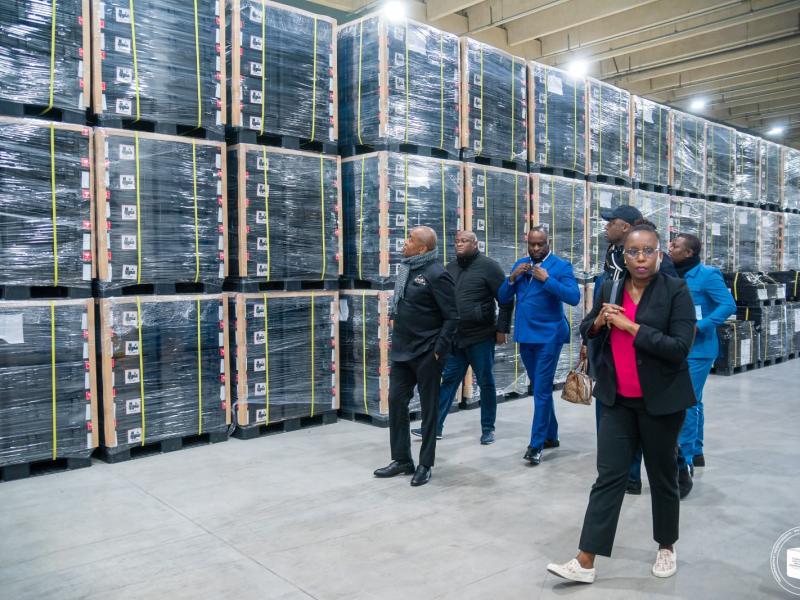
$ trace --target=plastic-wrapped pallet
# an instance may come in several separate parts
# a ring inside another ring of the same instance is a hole
[[[37,301],[0,302],[0,464],[6,478],[15,478],[14,464],[23,472],[30,463],[62,459],[84,461],[88,467],[90,454],[98,444],[96,376],[94,346],[94,308],[91,300]]]
[[[576,278],[587,278],[586,240],[586,219],[587,215],[586,184],[583,180],[579,180],[540,174],[531,174],[532,215],[534,224],[544,226],[548,232],[550,247],[553,253],[572,263]]]
[[[228,206],[230,229],[230,255],[234,257],[229,275],[237,277],[255,279],[266,282],[284,280],[313,280],[336,279],[341,274],[342,262],[340,162],[339,157],[256,145],[242,144],[228,148],[230,165],[229,182],[231,197],[237,199]]]
[[[799,352],[800,354],[800,302],[788,302],[786,305],[786,319],[787,341],[786,354],[794,354],[796,359]]]
[[[781,204],[781,182],[783,174],[782,155],[781,145],[762,139],[759,145],[759,153],[760,165],[759,172],[760,176],[759,201],[759,205],[778,208]]]
[[[702,199],[689,198],[676,196],[670,199],[669,225],[669,236],[670,240],[675,238],[679,234],[690,234],[696,236],[702,242],[705,236],[706,228],[706,201]]]
[[[706,209],[704,248],[704,261],[707,265],[715,267],[724,272],[734,271],[735,236],[735,218],[733,205],[714,202],[706,202]]]
[[[460,108],[459,40],[456,36],[409,19],[394,23],[382,14],[372,14],[338,28],[339,105],[340,142],[346,145],[412,144],[440,149],[456,154],[460,146],[459,122]]]
[[[760,221],[758,233],[759,233],[758,254],[759,252],[758,265],[758,270],[765,273],[779,270],[781,263],[781,251],[782,213],[772,212],[762,210],[759,215]]]
[[[205,283],[220,284],[227,273],[227,227],[226,160],[223,143],[156,134],[98,128],[95,134],[95,151],[97,178],[96,222],[101,233],[98,237],[98,275],[102,288],[111,289],[143,284],[176,283]]]
[[[630,105],[631,97],[629,92],[588,77],[586,83],[588,90],[589,147],[588,152],[588,172],[593,175],[621,178],[630,178]]]
[[[741,306],[737,307],[737,319],[755,322],[756,334],[760,339],[757,361],[763,363],[782,357],[787,353],[787,331],[786,304],[782,305],[753,307]]]
[[[92,0],[92,32],[96,43],[92,45],[92,110],[103,119],[118,119],[167,123],[194,128],[216,129],[224,125],[226,112],[225,39],[225,30],[221,25],[223,17],[223,0],[198,0],[178,3],[153,0]]]
[[[340,362],[341,407],[344,412],[371,416],[377,424],[388,424],[388,402],[390,363],[389,356],[391,333],[388,311],[393,291],[351,290],[339,292]],[[409,407],[410,412],[420,411],[419,399],[415,389],[415,396]]]
[[[529,229],[530,217],[529,195],[528,190],[529,179],[527,174],[509,170],[470,164],[465,164],[465,229],[472,230],[477,236],[479,250],[489,257],[497,261],[504,271],[509,270],[516,260],[527,253],[527,234]],[[447,239],[443,243],[450,244],[451,240]]]
[[[669,182],[669,152],[670,124],[669,117],[670,109],[665,106],[637,96],[632,96],[632,115],[633,139],[631,169],[631,177],[635,181],[660,186],[667,187]]]
[[[579,173],[586,173],[586,79],[574,76],[557,68],[530,61],[529,66],[529,82],[530,86],[529,105],[529,159],[532,164],[538,167],[570,170]]]
[[[235,315],[235,340],[234,349],[236,360],[235,412],[237,428],[256,430],[262,426],[295,418],[313,416],[337,410],[339,406],[339,393],[337,360],[339,336],[339,305],[337,292],[273,292],[229,295],[231,310]]]
[[[669,238],[670,216],[670,205],[671,199],[669,195],[640,189],[634,189],[631,194],[630,205],[638,209],[642,214],[643,218],[653,222],[662,240],[662,249],[666,251]]]
[[[483,43],[466,37],[461,37],[461,144],[465,157],[486,157],[509,161],[527,161],[528,156],[527,81],[527,70],[525,60]]]
[[[618,206],[631,204],[632,189],[625,187],[615,186],[591,182],[587,184],[588,196],[587,202],[588,206],[588,263],[587,270],[589,275],[600,275],[603,271],[608,245],[605,235],[606,221],[601,218],[601,211],[612,210]]]
[[[734,197],[734,201],[755,204],[759,203],[759,138],[740,132],[736,132],[736,171]]]
[[[578,305],[574,307],[564,303],[564,312],[570,327],[570,340],[562,346],[557,365],[554,381],[556,383],[565,383],[568,372],[576,367],[580,359],[580,350],[582,343],[582,338],[579,330],[580,324],[585,316],[584,303],[586,288],[583,286],[579,286],[581,295],[581,299]]]
[[[706,125],[706,172],[705,191],[707,195],[730,199],[734,196],[736,177],[736,130],[708,121]]]
[[[0,250],[0,286],[63,286],[89,289],[94,272],[94,237],[92,233],[92,155],[91,130],[86,127],[24,119],[0,118]]]
[[[783,147],[783,171],[782,200],[781,205],[783,209],[794,211],[800,211],[800,150],[792,148]]]
[[[778,299],[783,300],[786,296],[786,285],[768,275],[757,272],[736,272],[723,274],[726,284],[730,290],[737,305],[759,306],[765,301]]]
[[[496,386],[496,394],[498,398],[509,396],[527,396],[530,383],[524,364],[519,353],[519,344],[513,342],[513,321],[508,338],[508,343],[495,347],[493,372]],[[480,390],[474,372],[470,369],[467,375],[467,383],[469,387],[464,390],[464,394],[470,397],[473,402],[480,402]]]
[[[84,59],[90,53],[89,7],[87,0],[6,0],[0,8],[0,100],[39,107],[83,111],[88,105],[86,93],[90,88],[90,69]]]
[[[727,321],[716,328],[720,343],[720,352],[715,362],[714,366],[718,373],[732,374],[742,367],[753,365],[756,361],[760,344],[755,343],[757,335],[753,321]]]
[[[674,110],[670,112],[671,122],[671,155],[670,184],[674,189],[690,193],[703,194],[705,190],[705,163],[706,159],[705,134],[705,119]]]
[[[113,460],[126,458],[133,448],[166,440],[206,434],[214,441],[225,439],[231,419],[228,338],[228,312],[225,295],[208,295],[142,296],[99,300],[101,343],[104,445],[106,456]]]
[[[758,271],[759,267],[760,215],[760,210],[748,207],[736,206],[734,210],[734,256],[733,271]]]
[[[231,125],[268,134],[291,136],[313,141],[333,142],[338,140],[336,56],[336,20],[268,0],[231,0],[226,3],[226,23],[228,87]]]
[[[404,241],[412,228],[419,225],[429,226],[437,233],[439,257],[444,265],[455,256],[451,243],[456,232],[462,228],[463,166],[460,162],[389,152],[378,152],[342,159],[345,262],[343,271],[348,278],[373,281],[393,281],[402,253]]]
[[[783,237],[782,260],[782,268],[784,271],[789,270],[800,270],[800,215],[797,214],[787,213],[783,215]]]

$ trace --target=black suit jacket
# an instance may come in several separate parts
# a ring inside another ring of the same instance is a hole
[[[458,314],[455,301],[454,280],[441,264],[434,262],[421,268],[413,270],[409,273],[404,295],[398,304],[394,320],[390,358],[394,361],[408,361],[431,350],[438,354],[440,363],[451,352],[453,338],[458,326]]]
[[[696,401],[688,369],[687,358],[694,339],[696,319],[694,305],[685,280],[658,273],[645,290],[637,308],[635,322],[641,326],[634,340],[637,368],[646,411],[652,415],[664,415],[674,413],[694,405]],[[616,398],[616,375],[610,342],[610,330],[605,327],[594,337],[590,338],[588,334],[605,301],[621,305],[624,281],[620,281],[616,298],[609,300],[614,282],[607,280],[602,283],[602,287],[590,312],[581,323],[580,330],[584,339],[597,359],[594,365],[594,375],[596,382],[593,395],[605,405],[613,406]]]

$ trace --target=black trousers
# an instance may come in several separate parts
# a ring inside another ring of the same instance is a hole
[[[580,539],[579,549],[586,552],[610,557],[626,487],[630,466],[637,448],[641,444],[651,492],[653,531],[654,540],[661,545],[670,545],[678,541],[680,501],[677,474],[677,442],[686,411],[662,416],[652,416],[646,412],[641,398],[634,399],[617,396],[615,406],[602,406],[598,435],[597,463],[598,477],[592,488]]]
[[[403,462],[412,462],[410,435],[409,403],[413,396],[414,387],[418,386],[422,413],[422,442],[418,464],[430,467],[434,466],[440,385],[444,359],[436,360],[432,350],[408,361],[392,361],[391,366],[389,397],[389,415],[391,454],[392,460]]]

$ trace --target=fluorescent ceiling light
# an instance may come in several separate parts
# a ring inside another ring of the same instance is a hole
[[[390,20],[395,22],[402,21],[406,15],[406,8],[405,3],[398,0],[388,0],[383,6],[384,15]]]
[[[706,105],[706,101],[703,99],[698,98],[698,99],[693,100],[690,105],[690,109],[694,111],[698,111],[703,109]]]
[[[589,69],[589,65],[587,61],[581,59],[577,59],[567,64],[567,72],[576,77],[583,77],[587,74]]]
[[[773,126],[768,132],[767,130],[767,135],[774,136],[780,135],[784,132],[784,128],[781,126]]]

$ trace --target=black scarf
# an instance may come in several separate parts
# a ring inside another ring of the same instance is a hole
[[[680,278],[685,278],[686,273],[701,263],[699,256],[693,256],[680,263],[674,263],[675,268]]]
[[[438,248],[423,254],[402,259],[398,267],[395,285],[394,293],[391,301],[390,310],[391,315],[396,315],[398,305],[405,293],[405,288],[411,271],[422,268],[438,259]]]

